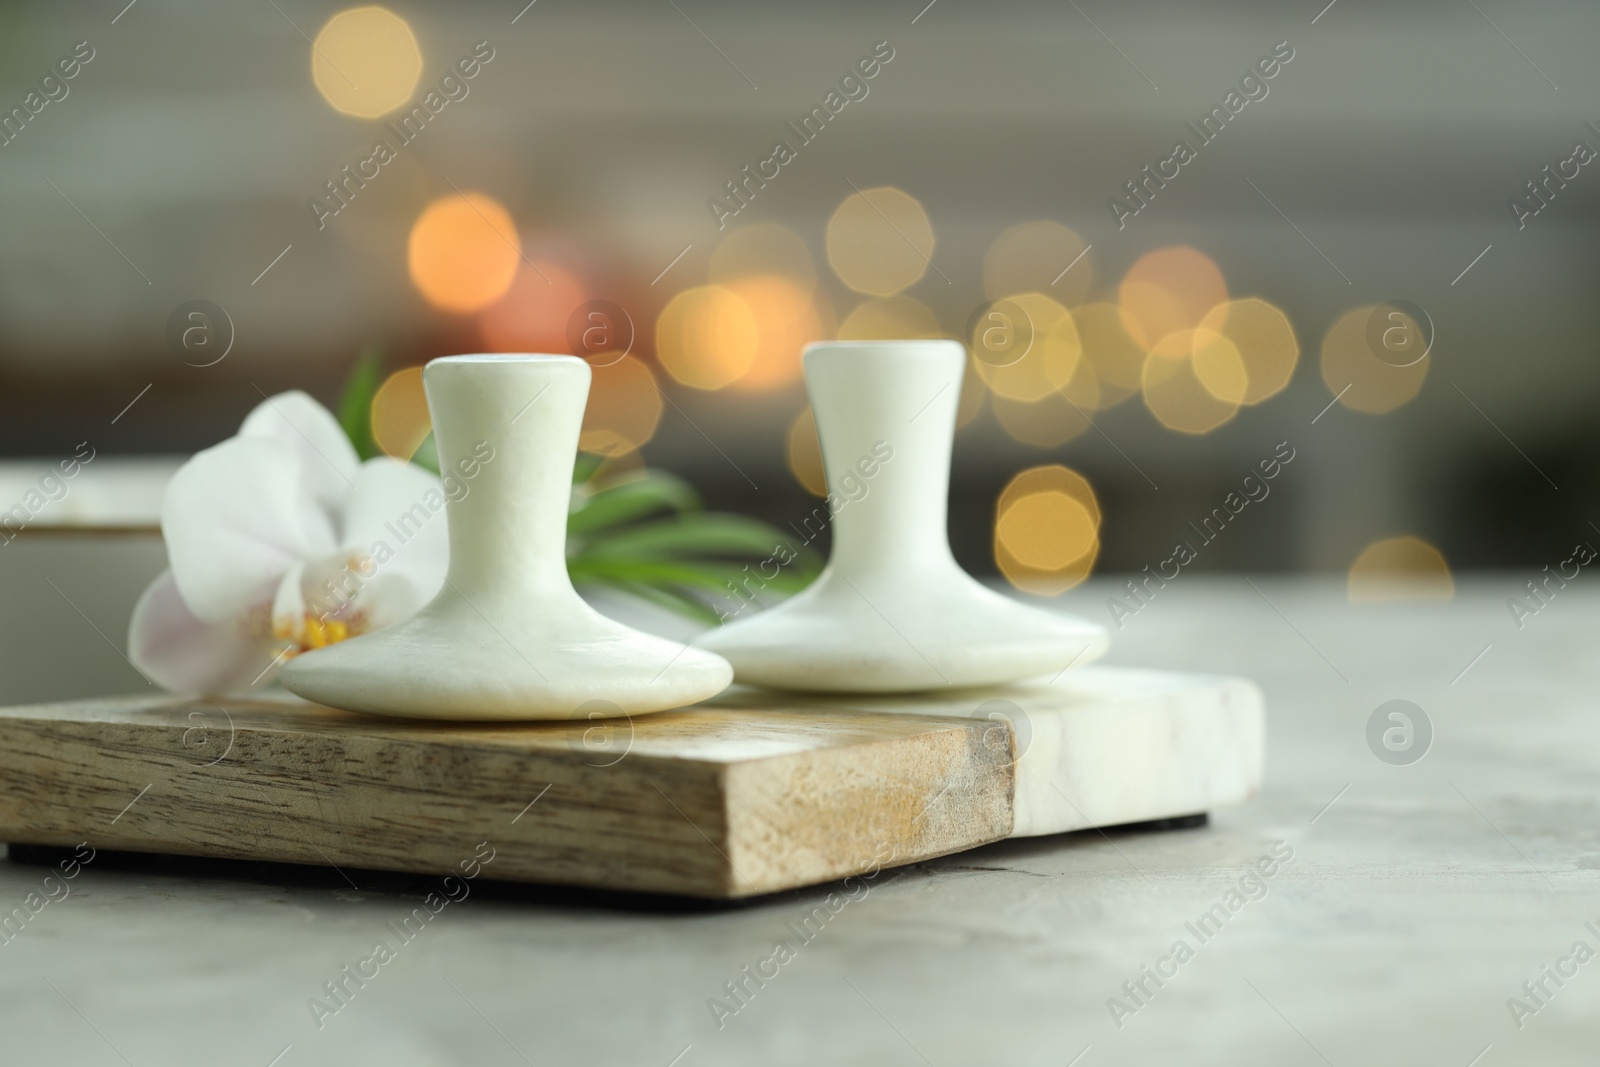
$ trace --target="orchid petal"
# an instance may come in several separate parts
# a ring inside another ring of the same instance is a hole
[[[295,563],[334,553],[337,543],[329,517],[309,495],[294,453],[277,441],[240,436],[196,454],[173,475],[162,504],[162,525],[175,582],[189,609],[201,620],[218,623],[240,615],[271,596],[271,591]]]
[[[202,622],[187,607],[170,570],[162,573],[144,592],[135,606],[129,629],[129,658],[142,673],[164,688],[183,694],[218,694],[265,680],[264,669],[276,669],[281,646],[265,630],[262,616],[246,615],[221,625]]]
[[[303,561],[291,567],[279,583],[271,607],[272,630],[276,637],[304,645],[307,609],[303,588],[306,566]]]
[[[450,561],[444,494],[438,478],[414,465],[383,457],[367,461],[357,473],[355,488],[349,497],[343,545],[352,562],[352,576],[359,580],[358,605],[367,618],[367,629],[376,629],[406,619],[431,601],[443,586]]]
[[[335,519],[342,514],[342,503],[347,496],[360,462],[358,455],[335,417],[306,393],[294,389],[266,399],[247,416],[240,428],[238,437],[275,440],[288,447],[296,457],[306,484],[315,500]]]

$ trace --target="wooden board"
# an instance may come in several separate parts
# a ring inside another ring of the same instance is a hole
[[[690,709],[617,721],[480,726],[383,720],[285,701],[217,702],[151,697],[0,709],[0,841],[33,845],[91,844],[97,848],[450,874],[493,849],[484,877],[718,898],[761,894],[946,854],[1005,838],[1012,830],[1013,760],[988,721],[804,707]]]
[[[220,703],[152,697],[0,709],[0,841],[37,846],[92,844],[95,848],[445,874],[493,849],[486,877],[726,900],[772,892],[959,851],[1005,838],[1179,818],[1245,802],[1261,789],[1265,719],[1259,688],[1245,680],[1093,665],[1052,680],[990,691],[879,697],[804,697],[735,689],[695,709],[618,720],[483,726],[377,719],[311,706],[286,697]]]

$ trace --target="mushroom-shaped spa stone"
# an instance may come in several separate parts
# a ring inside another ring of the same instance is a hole
[[[639,632],[595,612],[574,590],[565,565],[566,527],[577,444],[592,371],[582,359],[551,355],[469,355],[435,359],[424,368],[424,380],[442,471],[477,465],[466,492],[446,500],[450,553],[448,576],[441,593],[417,615],[402,623],[300,655],[286,665],[280,679],[295,694],[332,707],[386,715],[455,720],[546,720],[661,711],[699,702],[723,690],[732,679],[729,663],[712,653]]]
[[[833,541],[829,562],[814,584],[778,606],[703,634],[695,643],[727,658],[739,682],[802,691],[907,692],[1001,684],[1053,673],[1097,659],[1110,644],[1105,629],[1086,620],[1028,606],[981,584],[961,569],[950,552],[946,526],[949,476],[956,414],[967,353],[957,341],[927,340],[812,344],[805,352],[805,370],[830,493]]]

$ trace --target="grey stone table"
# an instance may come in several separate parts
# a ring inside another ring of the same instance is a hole
[[[1505,602],[1531,574],[1464,581],[1450,604],[1349,605],[1340,584],[1187,577],[1171,585],[1116,633],[1111,662],[1246,674],[1264,685],[1270,710],[1266,793],[1246,807],[1218,812],[1207,828],[1155,833],[1089,833],[1001,844],[882,875],[830,912],[823,888],[728,909],[640,910],[587,895],[491,886],[480,880],[405,940],[394,931],[438,883],[313,869],[209,870],[90,863],[0,951],[0,1062],[23,1064],[387,1065],[605,1064],[626,1067],[715,1064],[1128,1064],[1415,1065],[1594,1064],[1600,1053],[1600,853],[1600,723],[1599,596],[1580,577],[1519,629]],[[1382,761],[1368,741],[1368,718],[1390,699],[1414,701],[1432,725],[1431,750],[1410,765]],[[0,863],[0,912],[41,887],[43,868]],[[1069,593],[1064,606],[1103,619],[1110,581]],[[380,940],[394,947],[387,962],[363,964]],[[780,963],[766,963],[780,938],[798,947]],[[361,985],[343,978],[346,965],[377,972]],[[340,1003],[323,988],[337,979],[350,991]]]

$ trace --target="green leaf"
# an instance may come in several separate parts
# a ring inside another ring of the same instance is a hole
[[[815,578],[814,569],[799,570],[794,564],[778,570],[770,578],[748,565],[717,561],[638,560],[578,557],[569,560],[569,572],[575,584],[601,583],[636,592],[638,588],[647,587],[681,597],[692,591],[711,595],[717,599],[732,601],[741,590],[745,596],[761,592],[791,594],[804,588]]]
[[[430,431],[423,441],[412,455],[410,462],[419,466],[431,472],[436,475],[440,475],[440,468],[435,435]]]
[[[573,479],[573,484],[585,484],[592,478],[604,461],[605,457],[596,454],[579,452],[575,460]]]
[[[573,538],[573,552],[567,563],[574,583],[605,585],[704,622],[720,621],[719,613],[704,600],[742,603],[736,590],[785,595],[807,587],[821,568],[820,558],[805,548],[796,551],[789,539],[767,524],[749,517],[691,511],[641,523],[601,525],[589,538]],[[785,564],[779,556],[794,553]],[[628,501],[643,508],[639,500]]]
[[[771,577],[763,576],[758,569],[755,576],[763,583],[759,588],[763,591],[791,595],[804,589],[812,583],[822,567],[815,557],[803,557],[780,569]],[[802,566],[801,560],[807,560],[806,565]]]
[[[697,556],[749,556],[764,558],[772,555],[788,541],[763,522],[743,516],[694,512],[596,535],[584,545],[584,554],[591,556],[646,558]]]
[[[731,563],[701,562],[687,563],[665,560],[595,559],[580,554],[568,560],[569,573],[574,581],[593,580],[642,582],[658,586],[673,585],[725,594],[729,583],[743,576],[743,566]]]
[[[601,488],[570,513],[567,527],[568,537],[579,537],[663,510],[680,511],[699,510],[700,498],[688,484],[675,476],[659,471],[652,470],[639,477],[635,477]]]
[[[655,586],[647,583],[608,579],[590,579],[581,584],[604,586],[611,588],[707,624],[716,624],[722,620],[716,611],[694,596],[671,587]]]
[[[338,419],[360,458],[365,460],[380,454],[371,432],[370,417],[371,402],[383,380],[382,369],[383,361],[381,345],[370,343],[362,348],[347,380],[339,404]]]

